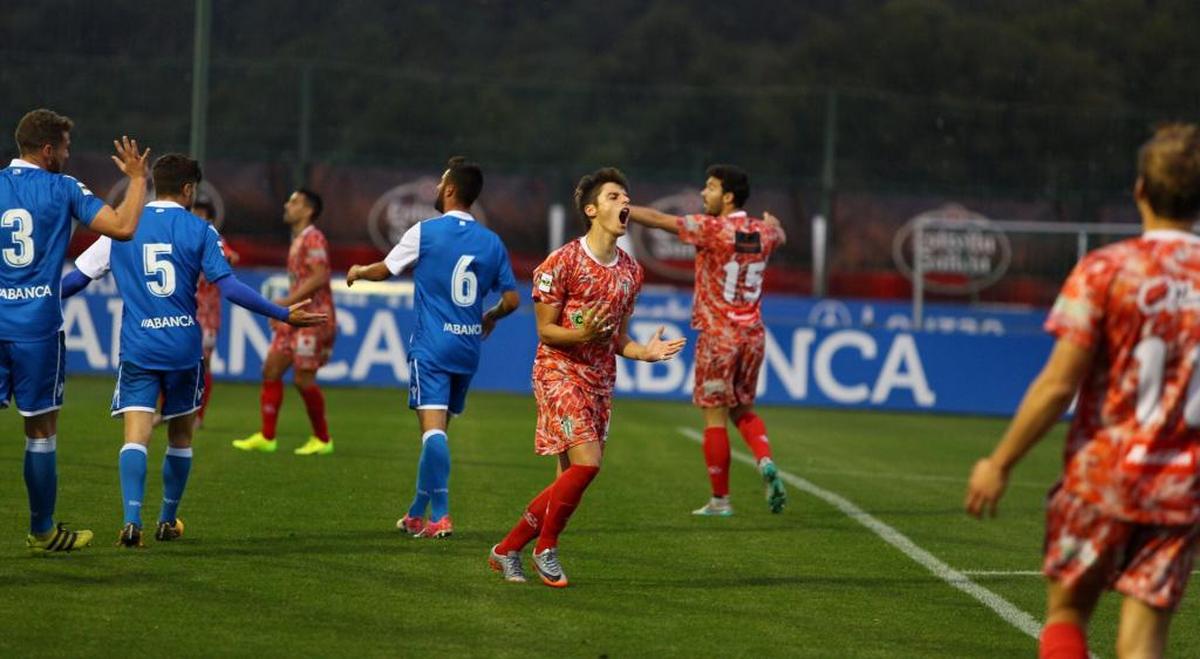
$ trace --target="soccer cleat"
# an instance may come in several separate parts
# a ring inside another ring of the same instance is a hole
[[[411,517],[407,514],[396,522],[396,528],[413,537],[420,537],[426,525],[423,517]]]
[[[450,516],[446,515],[436,522],[428,522],[416,537],[440,539],[449,537],[453,534],[452,522]]]
[[[725,517],[732,516],[734,512],[728,497],[712,497],[705,505],[698,509],[692,511],[692,514],[698,516],[712,516]]]
[[[557,588],[562,588],[568,586],[568,580],[558,560],[556,546],[542,551],[533,553],[533,561],[536,569],[544,584]]]
[[[155,538],[158,541],[170,541],[178,539],[184,534],[184,524],[181,519],[176,518],[173,523],[165,521],[159,523],[156,529]]]
[[[314,436],[310,436],[306,444],[301,447],[294,450],[294,455],[323,455],[333,453],[334,449],[332,438],[327,442],[323,442],[318,438]]]
[[[117,546],[127,548],[143,548],[142,535],[141,528],[132,523],[126,523],[119,534]]]
[[[248,437],[240,440],[233,440],[232,445],[236,448],[245,451],[257,451],[267,453],[272,453],[276,451],[278,442],[272,439],[267,439],[260,431]]]
[[[27,535],[26,546],[29,551],[36,555],[44,555],[49,553],[64,552],[70,551],[88,546],[95,535],[89,530],[72,531],[66,528],[65,523],[59,523],[56,528],[40,536]]]
[[[770,458],[763,458],[760,462],[760,471],[766,485],[766,497],[770,511],[777,514],[781,513],[787,502],[787,494],[777,468]]]
[[[492,546],[488,562],[490,567],[495,571],[501,573],[505,581],[513,583],[525,583],[526,579],[521,561],[520,552],[516,551],[509,552],[504,555],[497,553],[498,544]]]

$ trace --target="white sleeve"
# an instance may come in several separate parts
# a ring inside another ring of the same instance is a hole
[[[90,278],[94,280],[102,277],[110,271],[110,257],[112,241],[108,236],[102,236],[96,241],[76,259],[75,264],[77,269]]]
[[[400,241],[387,255],[384,262],[388,269],[393,275],[397,275],[418,260],[420,243],[421,223],[416,223],[405,232]]]

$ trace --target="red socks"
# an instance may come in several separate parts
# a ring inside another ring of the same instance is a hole
[[[281,380],[264,380],[261,387],[260,406],[262,421],[262,434],[268,439],[275,439],[277,420],[283,397],[283,384]]]
[[[496,551],[502,555],[506,554],[512,551],[521,551],[531,540],[537,536],[545,519],[554,482],[535,497],[528,505],[524,514],[504,539],[499,544]]]
[[[540,552],[557,546],[558,536],[565,527],[570,517],[580,502],[585,491],[598,472],[600,467],[573,465],[564,471],[556,480],[551,489],[545,520],[540,531],[538,541],[535,547],[535,552]]]
[[[742,415],[736,423],[738,429],[744,441],[755,457],[757,463],[764,458],[771,458],[771,451],[767,436],[767,432],[764,422],[755,414],[751,412]]]
[[[300,389],[300,393],[306,406],[306,410],[310,420],[314,435],[323,442],[329,442],[329,435],[325,413],[325,402],[323,394],[320,388],[315,384],[305,389]]]
[[[1083,629],[1071,622],[1059,622],[1046,625],[1042,631],[1039,646],[1039,659],[1087,659],[1088,655],[1086,638]]]
[[[204,373],[204,390],[201,399],[200,408],[197,412],[197,418],[202,422],[205,414],[211,393],[213,380],[211,372],[206,369]]]
[[[703,450],[714,497],[724,497],[729,494],[730,445],[727,430],[723,428],[706,428],[704,432]]]

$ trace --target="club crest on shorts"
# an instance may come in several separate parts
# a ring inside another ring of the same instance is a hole
[[[562,431],[565,436],[569,437],[573,435],[574,425],[572,418],[568,416],[564,416],[560,421],[560,426]]]

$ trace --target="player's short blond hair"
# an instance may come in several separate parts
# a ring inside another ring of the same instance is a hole
[[[1144,196],[1154,213],[1160,217],[1181,220],[1194,220],[1200,212],[1200,128],[1193,124],[1171,123],[1159,126],[1152,137],[1140,147],[1138,158],[1138,174],[1142,184]]]

